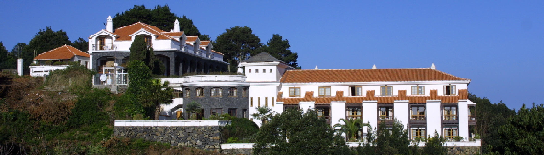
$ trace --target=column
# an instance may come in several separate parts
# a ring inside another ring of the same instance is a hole
[[[170,76],[175,74],[175,56],[173,54],[168,58],[170,58],[169,65],[170,66],[169,69],[169,75],[166,76]]]
[[[409,101],[407,100],[397,100],[395,101],[394,102],[394,107],[393,111],[394,113],[394,117],[404,125],[404,129],[408,129],[408,124],[410,115],[409,114],[409,109],[408,104],[409,106]]]
[[[335,126],[333,125],[339,123],[341,124],[344,124],[344,122],[339,120],[341,119],[345,119],[345,101],[332,101],[330,104],[331,108],[330,110],[331,122],[331,126]]]
[[[377,100],[374,100],[370,101],[363,101],[363,120],[365,123],[369,123],[373,129],[378,127],[378,123],[377,118],[378,120],[377,104]],[[365,134],[367,130],[367,127],[366,127],[362,129]]]
[[[466,140],[468,140],[469,136],[468,116],[468,110],[467,100],[459,100],[458,105],[458,117],[459,123],[458,130],[459,134],[458,136],[462,137]]]
[[[314,110],[315,108],[315,102],[300,102],[299,104],[299,108],[303,110],[303,113],[305,113],[310,109]]]
[[[427,121],[427,132],[428,136],[434,136],[435,130],[440,136],[442,132],[442,128],[441,105],[441,100],[427,100],[426,107],[427,117],[426,115]]]

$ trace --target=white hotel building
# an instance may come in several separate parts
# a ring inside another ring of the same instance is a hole
[[[343,122],[339,119],[361,119],[365,122],[369,122],[372,127],[377,127],[382,120],[387,125],[391,125],[395,119],[401,122],[408,131],[411,138],[433,136],[435,131],[442,136],[452,138],[458,136],[468,139],[470,137],[469,126],[477,123],[470,111],[475,107],[475,103],[468,100],[468,86],[470,79],[457,77],[435,69],[434,64],[430,68],[396,69],[340,69],[314,69],[296,70],[266,53],[261,53],[239,64],[247,77],[246,82],[250,83],[249,94],[249,114],[256,112],[256,107],[263,106],[269,106],[275,113],[280,113],[289,107],[296,107],[304,110],[309,109],[315,109],[320,117],[324,118],[332,125]],[[260,125],[260,120],[253,121]]]

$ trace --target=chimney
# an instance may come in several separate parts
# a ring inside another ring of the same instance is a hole
[[[113,33],[113,22],[111,17],[110,15],[107,19],[106,30]]]
[[[176,19],[174,23],[174,32],[180,32],[180,28],[178,19]]]
[[[377,69],[376,65],[374,64],[372,68],[373,69]]]
[[[430,68],[432,69],[436,69],[435,64],[433,62]]]
[[[19,76],[22,76],[23,74],[23,59],[17,59],[17,71]]]

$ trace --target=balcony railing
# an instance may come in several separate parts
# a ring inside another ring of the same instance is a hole
[[[94,85],[128,85],[128,73],[119,73],[115,74],[96,74],[94,77]]]
[[[117,47],[114,45],[102,45],[92,44],[92,50],[95,51],[102,51],[109,50],[113,50]]]
[[[330,116],[318,116],[318,118],[322,118],[327,122],[325,123],[330,124]]]
[[[379,119],[383,121],[392,121],[393,120],[393,116],[379,116]]]
[[[417,115],[412,115],[411,118],[411,120],[426,120],[426,117],[425,116]]]

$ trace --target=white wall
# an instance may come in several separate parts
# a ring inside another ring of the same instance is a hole
[[[467,104],[468,100],[459,100],[458,105],[458,111],[459,129],[459,135],[457,136],[463,137],[463,138],[468,140],[469,136],[468,123],[468,108]]]
[[[394,101],[394,110],[393,108],[394,113],[394,117],[404,125],[404,129],[408,129],[408,122],[410,117],[409,114],[409,101],[407,100],[397,100],[399,101]]]
[[[441,101],[439,100],[428,100],[426,104],[427,120],[427,132],[428,136],[434,136],[435,130],[440,136],[442,132],[442,128],[441,119],[442,121],[441,112]]]
[[[344,122],[339,120],[341,119],[345,119],[345,102],[343,101],[334,101],[330,103],[331,108],[330,111],[331,120],[330,122],[331,126],[335,126],[334,125],[339,123],[341,124],[344,124]]]
[[[274,66],[266,65],[268,66],[263,65],[261,66],[246,66],[245,69],[245,74],[247,77],[247,81],[279,81],[276,79],[276,75],[275,73],[277,68]],[[263,70],[264,68],[265,72],[263,74]],[[258,70],[258,73],[256,73],[256,70]],[[251,72],[248,71],[251,70]],[[269,71],[272,70],[272,72]]]
[[[315,110],[315,102],[300,102],[299,104],[299,108],[303,110],[304,114],[305,113],[309,110]]]
[[[377,101],[363,101],[363,120],[366,124],[368,122],[372,127],[373,128],[377,128],[378,124],[377,118],[378,119],[377,105]],[[365,134],[367,130],[366,126],[363,130],[363,131]]]
[[[249,113],[250,119],[252,114],[257,112],[256,109],[259,105],[259,98],[260,100],[260,106],[263,107],[266,105],[265,99],[268,99],[268,107],[272,109],[273,110],[278,110],[277,106],[278,106],[275,101],[277,96],[276,97],[277,89],[279,83],[250,83],[249,92],[249,100],[248,104],[249,110],[248,109]],[[253,121],[259,126],[261,126],[261,121],[259,120],[254,119]],[[274,113],[280,113],[283,111],[271,111]],[[251,105],[251,98],[253,98],[253,108]],[[272,106],[272,98],[274,98],[274,106]]]

